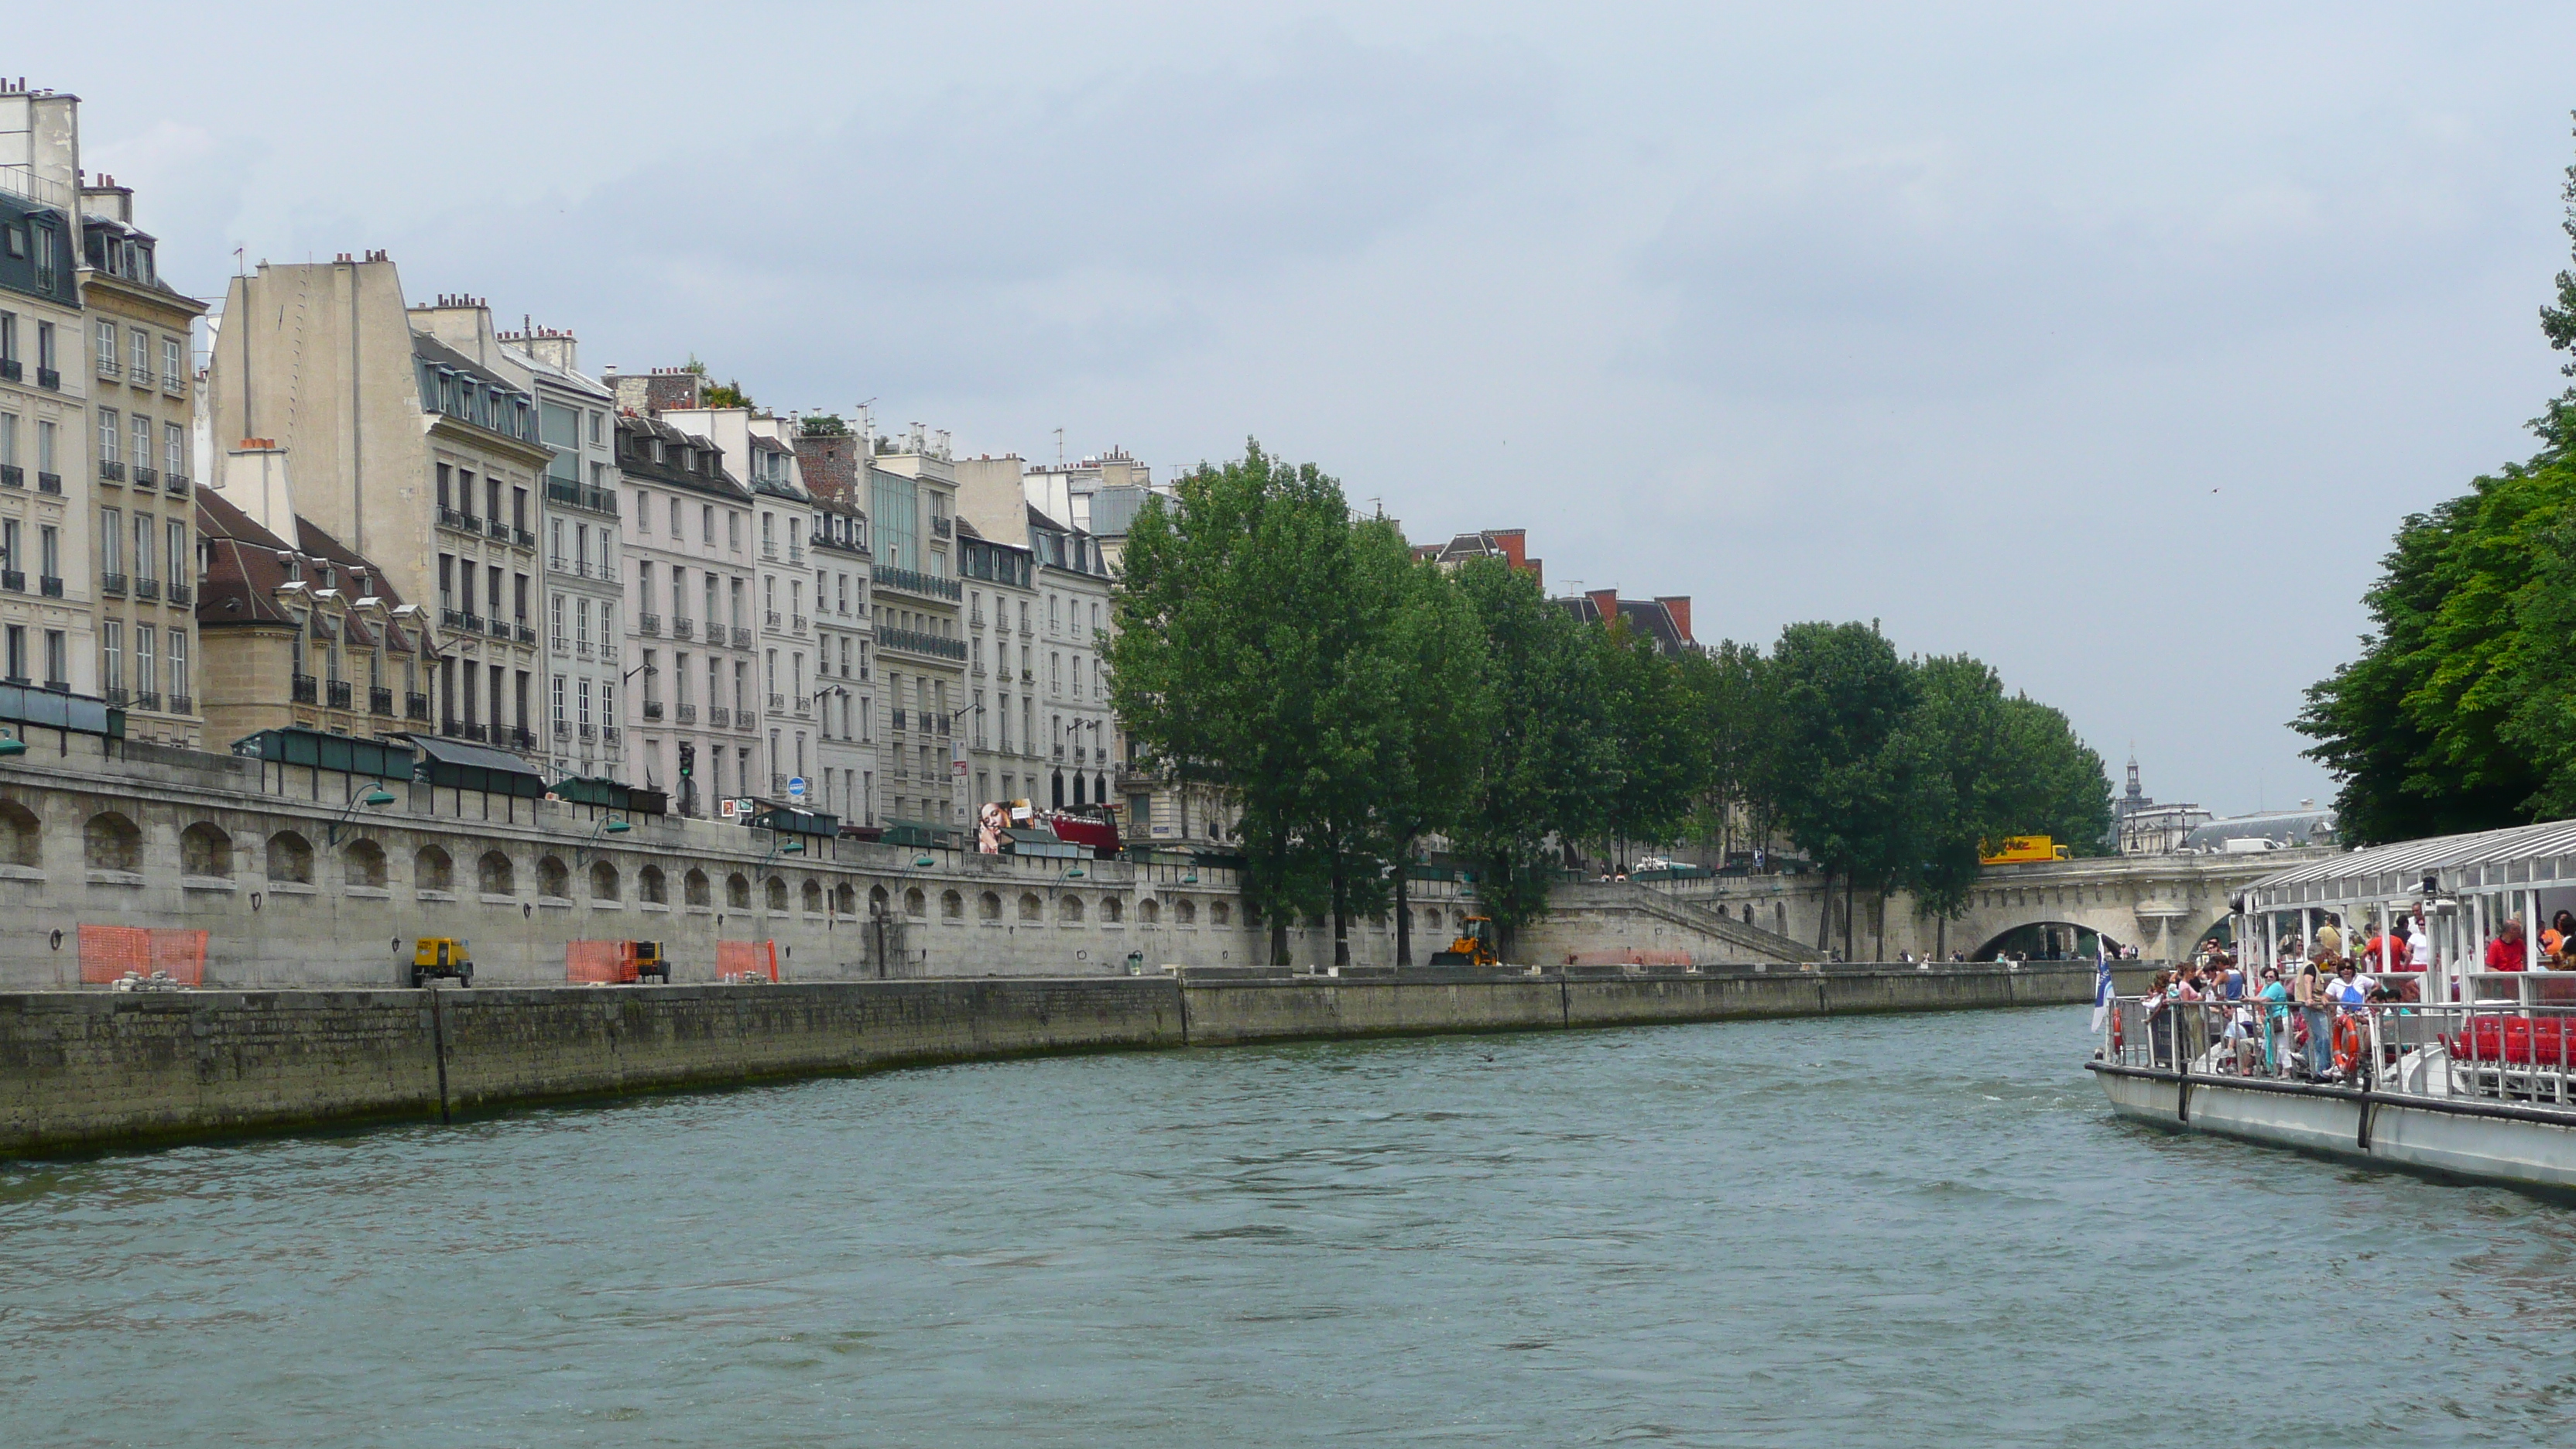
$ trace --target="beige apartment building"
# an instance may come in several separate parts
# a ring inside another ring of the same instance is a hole
[[[188,748],[207,744],[196,679],[200,659],[194,605],[197,570],[191,457],[195,428],[191,329],[207,306],[172,289],[156,272],[156,239],[134,226],[134,193],[105,176],[81,190],[83,245],[82,292],[90,341],[96,446],[93,580],[99,688],[109,705],[127,710],[126,737]]]
[[[395,266],[383,251],[316,264],[267,265],[233,281],[210,349],[206,405],[213,438],[263,438],[291,459],[297,513],[350,553],[380,563],[396,595],[435,610],[442,646],[428,662],[427,693],[438,732],[535,757],[541,728],[537,526],[541,481],[555,454],[540,438],[536,399],[511,378],[413,326]],[[324,728],[356,730],[359,719],[331,702],[349,697],[348,682],[307,677],[295,683],[297,694],[319,693]],[[228,469],[208,486],[229,489]]]
[[[973,711],[966,676],[968,645],[961,623],[964,590],[956,572],[956,472],[944,434],[934,442],[916,425],[904,441],[889,444],[869,461],[869,512],[875,536],[870,615],[886,701],[885,728],[880,737],[882,816],[891,824],[918,823],[960,829],[972,822],[957,768],[965,764],[966,748],[958,723]]]
[[[79,270],[82,253],[77,97],[12,88],[0,91],[0,721],[43,717],[53,706],[25,700],[24,690],[89,697],[98,729],[107,727],[99,696],[90,529],[98,484],[91,451],[98,441]]]

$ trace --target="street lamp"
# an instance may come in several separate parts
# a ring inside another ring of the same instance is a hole
[[[25,754],[28,747],[23,739],[15,736],[0,737],[0,758],[11,757]]]
[[[395,804],[397,796],[379,785],[365,794],[353,798],[330,825],[327,836],[327,843],[336,848],[338,830],[349,821],[360,806],[377,809]],[[0,754],[15,753],[0,748]]]

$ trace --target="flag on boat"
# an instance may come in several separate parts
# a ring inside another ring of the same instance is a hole
[[[2104,938],[2097,933],[2097,968],[2094,1004],[2090,1031],[2097,1035],[2103,1030],[2113,1001],[2114,993],[2111,963]]]

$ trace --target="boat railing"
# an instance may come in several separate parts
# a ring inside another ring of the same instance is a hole
[[[2513,1002],[2449,1004],[2396,1001],[2350,1006],[2252,1000],[2183,1002],[2120,997],[2106,1021],[2100,1059],[2116,1064],[2209,1077],[2312,1083],[2388,1094],[2576,1107],[2576,1005]]]

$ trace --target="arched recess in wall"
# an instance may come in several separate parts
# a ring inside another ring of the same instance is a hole
[[[1141,925],[1151,926],[1159,923],[1160,915],[1160,906],[1157,900],[1149,897],[1140,901],[1138,907],[1138,920]]]
[[[548,854],[540,858],[537,867],[538,896],[545,898],[569,899],[569,870],[559,858]]]
[[[589,869],[589,887],[592,900],[613,902],[619,900],[621,884],[618,871],[612,862],[604,859],[592,863]]]
[[[920,919],[926,916],[926,898],[924,892],[918,887],[907,888],[905,895],[905,914],[912,919]]]
[[[665,874],[658,865],[647,864],[639,870],[637,877],[638,900],[653,904],[667,904],[667,887]]]
[[[870,913],[872,917],[882,917],[890,913],[890,896],[885,886],[879,885],[871,888],[869,895]]]
[[[784,878],[772,875],[766,882],[766,902],[768,911],[783,914],[789,909],[789,894]]]
[[[387,876],[387,863],[382,846],[372,839],[360,838],[350,841],[342,850],[342,867],[344,884],[354,887],[380,889],[385,887]]]
[[[13,865],[37,869],[41,864],[42,824],[30,808],[16,800],[0,801],[0,858]]]
[[[513,862],[502,851],[494,850],[483,853],[478,862],[478,886],[482,893],[496,895],[510,895],[515,893]]]
[[[819,881],[809,878],[802,883],[800,894],[800,902],[802,911],[807,914],[822,914],[825,900],[824,891]]]
[[[979,919],[997,921],[1002,917],[1002,901],[996,892],[986,891],[979,895],[977,913]]]
[[[1080,923],[1085,917],[1085,908],[1081,897],[1073,895],[1067,895],[1060,898],[1058,908],[1058,918],[1061,923]]]
[[[729,875],[727,882],[728,909],[749,910],[752,904],[752,892],[750,882],[746,876],[737,872]]]
[[[84,828],[84,853],[86,866],[91,869],[132,872],[141,870],[141,833],[132,820],[120,812],[104,811],[90,818]]]
[[[711,881],[702,869],[691,868],[683,879],[684,903],[690,906],[709,906],[711,902]]]
[[[1212,924],[1219,927],[1228,926],[1232,910],[1227,902],[1220,900],[1211,904],[1211,916]]]
[[[1187,927],[1196,925],[1197,912],[1195,902],[1185,898],[1175,903],[1174,912],[1176,925]]]
[[[425,845],[416,852],[414,864],[414,890],[444,892],[452,890],[453,869],[452,860],[447,851],[436,845]]]
[[[298,833],[290,830],[271,835],[267,843],[267,877],[273,883],[313,884],[313,851],[309,842]]]
[[[1032,893],[1023,893],[1018,900],[1018,919],[1023,922],[1039,922],[1042,918],[1043,905],[1038,896]]]
[[[230,879],[234,873],[233,845],[230,832],[212,823],[200,821],[190,825],[181,835],[182,874],[204,877]]]
[[[855,918],[857,911],[857,894],[854,886],[847,882],[842,882],[833,891],[834,904],[833,909],[836,914],[845,918]]]
[[[953,889],[942,892],[940,916],[945,921],[959,921],[963,919],[963,896]]]

